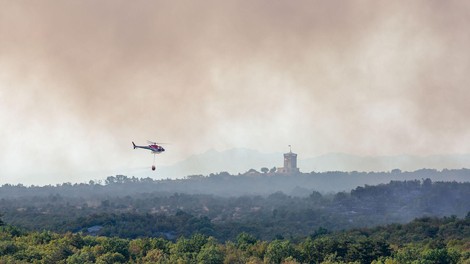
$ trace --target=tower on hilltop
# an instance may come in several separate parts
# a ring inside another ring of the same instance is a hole
[[[299,168],[297,168],[297,154],[292,152],[291,147],[291,145],[289,145],[289,152],[284,154],[284,167],[280,168],[278,168],[277,172],[280,173],[287,173],[285,174],[294,173],[299,173]]]

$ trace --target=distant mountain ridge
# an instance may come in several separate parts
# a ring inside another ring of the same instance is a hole
[[[373,171],[377,172],[382,171],[390,171],[394,169],[399,169],[405,171],[413,171],[425,168],[430,169],[442,170],[443,169],[453,169],[470,168],[470,154],[438,155],[422,156],[408,155],[386,156],[360,156],[338,153],[333,153],[303,160],[299,160],[300,166],[304,165],[308,172],[313,171],[317,171],[321,172],[326,171]]]
[[[302,153],[298,153],[298,166],[301,172],[349,171],[390,171],[394,169],[399,169],[403,171],[414,171],[424,168],[441,170],[444,169],[458,169],[470,167],[470,154],[441,155],[421,156],[408,155],[386,156],[360,156],[341,153],[333,153],[322,155],[315,157],[303,157]],[[162,166],[157,169],[159,177],[168,178],[181,178],[191,175],[208,175],[212,173],[217,173],[225,171],[235,175],[240,173],[242,174],[251,169],[259,170],[263,167],[272,168],[283,167],[283,153],[263,153],[257,150],[241,148],[235,148],[223,151],[209,150],[201,154],[191,156],[184,160],[176,163],[170,166]]]

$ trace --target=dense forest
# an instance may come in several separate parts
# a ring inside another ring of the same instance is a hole
[[[4,185],[0,187],[0,263],[377,263],[470,263],[470,182],[464,180],[469,170],[442,171],[422,170],[412,173],[396,171],[384,173],[335,172],[314,174],[282,175],[251,170],[244,175],[215,174],[204,176],[197,175],[178,180],[157,180],[119,175],[110,176],[103,181],[75,184],[68,183],[44,186]],[[345,190],[358,179],[383,177],[393,175],[404,180],[393,180],[386,184],[365,185]],[[343,185],[344,191],[333,192],[323,183]],[[435,181],[446,174],[453,179],[461,177],[461,181]]]
[[[407,263],[426,264],[430,263],[445,264],[470,263],[470,214],[461,219],[455,217],[433,218],[427,217],[417,219],[407,224],[395,224],[372,228],[365,228],[331,233],[321,229],[307,237],[289,240],[280,238],[269,241],[263,241],[247,233],[239,233],[234,240],[220,242],[212,236],[195,233],[188,237],[181,236],[175,240],[147,237],[131,239],[86,235],[80,232],[60,234],[47,231],[28,231],[9,225],[0,227],[0,263],[171,263],[224,263],[229,264],[256,263],[359,263],[392,264]]]
[[[245,232],[262,240],[291,239],[313,234],[318,230],[334,231],[396,223],[406,223],[416,218],[427,216],[432,217],[441,217],[448,216],[465,217],[470,210],[470,183],[446,182],[433,182],[429,179],[405,181],[393,181],[387,184],[358,187],[348,192],[324,193],[314,191],[304,194],[305,189],[298,188],[298,195],[289,195],[279,191],[266,195],[221,196],[212,194],[194,194],[159,192],[162,182],[149,179],[137,179],[119,175],[107,178],[104,184],[91,183],[87,184],[64,184],[55,186],[31,187],[7,185],[0,187],[0,210],[6,223],[30,230],[48,230],[61,233],[70,232],[81,232],[94,235],[115,236],[132,239],[140,237],[160,237],[173,240],[181,236],[188,237],[196,233],[211,236],[222,242],[235,239],[238,234]],[[227,176],[223,174],[199,179],[191,178],[170,183],[184,185],[198,181],[217,182],[226,184],[239,176]],[[250,177],[256,183],[257,177]],[[151,191],[153,186],[158,191]]]

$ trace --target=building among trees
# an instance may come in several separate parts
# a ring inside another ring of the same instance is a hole
[[[290,151],[289,152],[284,154],[284,167],[282,167],[277,169],[277,173],[283,173],[287,174],[296,173],[300,173],[299,168],[297,168],[297,154],[292,152],[290,144],[289,147]]]

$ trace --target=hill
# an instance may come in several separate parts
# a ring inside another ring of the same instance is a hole
[[[298,160],[298,166],[302,172],[308,173],[313,171],[318,172],[336,171],[387,172],[396,169],[404,171],[415,171],[423,168],[439,170],[448,169],[458,169],[470,167],[470,154],[454,155],[442,155],[420,156],[407,155],[389,156],[360,156],[341,153],[331,153],[314,157],[306,157],[299,153]],[[190,175],[208,175],[212,173],[227,172],[234,174],[244,173],[251,169],[259,170],[263,167],[271,168],[283,166],[283,153],[264,153],[251,149],[237,148],[223,151],[210,150],[201,154],[195,155],[169,166],[162,166],[158,167],[157,178],[180,178]],[[133,173],[131,176],[142,177],[148,177],[148,172]]]
[[[139,179],[120,176],[108,178],[105,185],[94,184],[83,184],[40,187],[4,186],[0,188],[0,212],[4,213],[4,219],[6,223],[37,230],[74,231],[85,231],[96,226],[102,227],[95,231],[102,235],[126,237],[154,236],[175,237],[183,235],[187,236],[197,232],[213,236],[221,240],[233,239],[239,232],[248,232],[260,238],[271,239],[278,237],[296,237],[311,233],[320,228],[331,230],[338,230],[394,223],[405,223],[417,217],[430,216],[453,216],[464,217],[470,210],[470,183],[444,182],[433,182],[429,179],[408,181],[393,181],[387,184],[358,187],[349,192],[323,193],[298,188],[290,195],[279,191],[263,195],[257,194],[233,196],[195,193],[198,188],[220,186],[226,186],[220,192],[226,191],[233,185],[243,186],[251,192],[264,183],[280,186],[275,180],[291,180],[298,178],[302,181],[312,176],[231,176],[226,173],[207,177],[199,177],[183,180],[154,181],[150,179]],[[169,192],[178,188],[190,190],[194,193]]]

